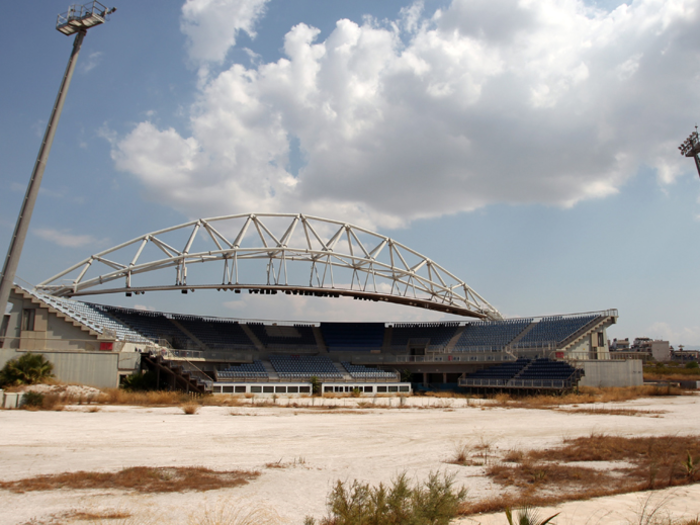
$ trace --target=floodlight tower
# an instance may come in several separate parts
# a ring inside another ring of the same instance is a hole
[[[695,126],[695,131],[691,133],[687,139],[679,146],[680,153],[686,157],[693,157],[695,161],[699,176],[700,176],[700,138],[698,132],[698,125]]]
[[[83,5],[71,5],[66,13],[58,15],[56,29],[60,32],[68,36],[76,34],[71,55],[60,86],[58,93],[40,148],[17,221],[0,278],[0,321],[4,318],[6,307],[14,280],[16,271],[43,175],[50,151],[55,133],[83,40],[89,28],[104,23],[117,8],[107,8],[99,2],[93,1]]]

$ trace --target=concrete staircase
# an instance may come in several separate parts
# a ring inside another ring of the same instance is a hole
[[[613,317],[608,315],[604,315],[594,319],[574,334],[559,344],[561,351],[566,351],[572,348],[591,332],[595,331],[602,326]]]
[[[203,351],[207,350],[206,345],[200,340],[191,332],[188,330],[180,323],[176,320],[170,318],[169,321],[174,325],[197,345],[198,348]]]
[[[512,345],[516,344],[530,332],[537,324],[537,323],[533,321],[511,341],[507,345]]]
[[[203,393],[212,391],[211,378],[205,374],[194,365],[184,360],[165,359],[159,355],[154,355],[143,353],[141,356],[142,360],[155,372],[158,378],[159,388],[162,383],[166,381],[170,384],[170,388],[191,392]]]
[[[353,379],[352,377],[347,371],[342,364],[338,362],[333,363],[337,370],[343,375],[343,379],[346,381],[352,381]]]
[[[464,331],[466,327],[465,326],[461,326],[457,328],[457,329],[454,335],[450,340],[445,347],[444,352],[449,354],[453,349]]]
[[[275,380],[279,380],[279,376],[269,361],[262,361],[262,363],[264,367],[270,378],[271,379]]]
[[[241,322],[240,326],[258,350],[263,351],[265,350],[265,348],[261,341],[257,337],[253,331],[245,324]]]

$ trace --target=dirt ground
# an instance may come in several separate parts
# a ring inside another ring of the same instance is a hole
[[[131,518],[94,521],[101,523],[163,523],[192,524],[217,522],[210,517],[240,509],[261,509],[277,515],[280,523],[300,525],[306,516],[323,517],[327,495],[335,481],[356,479],[370,483],[389,482],[402,471],[420,481],[433,471],[453,473],[458,484],[468,488],[468,497],[478,499],[498,494],[500,488],[483,476],[483,466],[463,467],[447,463],[460,445],[489,446],[489,461],[497,461],[498,455],[513,449],[550,447],[561,443],[562,438],[604,433],[627,436],[700,435],[700,395],[667,398],[659,397],[606,405],[597,404],[595,408],[632,408],[651,412],[647,415],[574,414],[551,410],[493,408],[459,399],[406,398],[403,408],[354,408],[356,399],[314,400],[316,407],[203,407],[194,415],[185,415],[180,408],[100,406],[98,411],[86,405],[70,406],[61,411],[0,410],[0,481],[9,481],[37,475],[75,471],[114,471],[132,466],[202,466],[219,470],[258,470],[263,474],[246,486],[214,491],[142,495],[118,490],[59,490],[18,494],[0,489],[0,525],[28,524],[91,523],[69,516],[118,510]],[[541,513],[561,512],[557,524],[640,523],[653,510],[658,517],[700,516],[700,484],[664,491],[640,493],[565,504]],[[503,514],[461,518],[456,524],[506,524]]]

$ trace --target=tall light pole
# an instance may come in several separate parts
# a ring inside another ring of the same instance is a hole
[[[690,135],[678,148],[681,154],[687,157],[693,157],[695,161],[699,176],[700,176],[700,138],[698,132],[698,128],[696,125],[696,130],[690,134]]]
[[[72,5],[66,13],[57,16],[56,30],[68,36],[76,34],[70,58],[61,83],[30,179],[10,244],[0,279],[0,320],[4,317],[7,304],[12,287],[34,207],[39,191],[42,177],[46,166],[55,133],[83,40],[89,28],[104,23],[110,14],[114,12],[116,8],[109,9],[96,0],[83,5]]]

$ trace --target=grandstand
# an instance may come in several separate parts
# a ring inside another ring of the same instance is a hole
[[[384,330],[384,323],[321,323],[321,331],[327,347],[331,351],[344,351],[350,349],[358,351],[380,350],[383,344]]]
[[[219,393],[302,394],[320,386],[323,392],[372,394],[409,392],[429,388],[569,388],[583,379],[592,384],[636,382],[631,374],[605,372],[610,362],[606,329],[617,320],[617,311],[611,310],[565,315],[508,319],[463,281],[426,257],[390,238],[344,222],[296,214],[238,214],[197,220],[148,234],[96,253],[31,289],[15,286],[11,299],[12,311],[2,318],[0,358],[6,359],[28,349],[51,355],[62,378],[113,387],[121,378],[141,369],[153,370],[159,387]],[[399,323],[371,322],[272,322],[141,310],[79,300],[94,295],[124,293],[127,297],[153,291],[176,291],[185,294],[197,290],[239,293],[243,291],[272,297],[279,294],[389,302],[462,317],[454,321]],[[221,264],[223,279],[209,282],[212,272],[195,279],[192,272],[202,265]],[[176,279],[147,278],[167,272]]]
[[[344,222],[299,214],[249,213],[197,220],[149,233],[90,256],[31,289],[16,286],[12,296],[12,311],[2,319],[0,359],[26,350],[53,352],[60,375],[71,380],[110,386],[143,367],[155,372],[160,387],[221,393],[304,393],[321,381],[323,392],[397,393],[428,388],[480,388],[474,381],[492,381],[491,386],[528,389],[537,382],[560,381],[615,386],[640,382],[636,368],[611,361],[605,330],[617,320],[617,311],[612,310],[566,315],[507,319],[465,282],[430,259],[388,237]],[[198,290],[239,293],[243,291],[272,297],[279,294],[389,302],[459,316],[461,320],[403,323],[367,322],[276,322],[145,311],[78,300],[93,295],[124,293],[127,297],[153,291],[176,291],[185,294]],[[223,278],[211,283],[212,272],[193,278],[199,266],[221,265]],[[538,358],[587,371],[562,378],[556,376],[571,370]],[[515,370],[511,378],[488,376],[504,370]],[[516,370],[524,358],[530,364]]]
[[[504,391],[530,389],[546,391],[550,390],[563,391],[575,388],[584,373],[582,369],[577,368],[566,362],[553,360],[546,358],[537,358],[532,360],[525,358],[519,358],[515,361],[495,366],[467,375],[459,381],[459,385],[474,390],[493,390]]]
[[[583,378],[595,382],[595,375],[581,372],[586,363],[610,360],[605,329],[616,321],[617,312],[613,310],[569,315],[466,322],[462,321],[423,323],[356,323],[323,322],[313,323],[269,322],[146,311],[59,298],[16,286],[13,295],[13,327],[2,341],[3,348],[41,350],[58,345],[53,335],[60,334],[61,343],[68,350],[119,351],[121,364],[117,376],[125,376],[135,370],[123,367],[128,355],[136,355],[137,367],[156,370],[162,387],[221,393],[306,393],[314,381],[320,382],[324,392],[394,393],[429,388],[552,390],[573,388]],[[28,326],[27,312],[31,313],[35,326]]]

